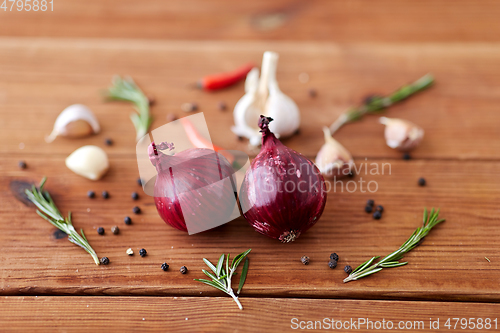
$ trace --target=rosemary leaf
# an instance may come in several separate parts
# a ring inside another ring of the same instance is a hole
[[[374,257],[364,263],[351,273],[348,277],[344,279],[344,283],[357,280],[380,271],[384,268],[389,268],[402,266],[407,264],[407,262],[400,263],[399,260],[404,257],[404,255],[419,245],[427,235],[433,227],[440,223],[446,221],[443,219],[438,219],[439,209],[436,212],[433,208],[429,214],[426,208],[424,210],[424,217],[422,227],[417,228],[409,238],[403,243],[398,250],[388,255],[376,263],[372,264],[378,257]]]
[[[238,288],[237,293],[239,295],[245,282],[249,265],[249,259],[247,258],[246,257],[245,262],[242,271]]]
[[[216,275],[219,276],[220,276],[224,261],[224,255],[223,253],[219,259],[216,269]]]
[[[203,258],[203,260],[208,267],[216,274],[217,274],[217,270],[215,266],[207,259]]]

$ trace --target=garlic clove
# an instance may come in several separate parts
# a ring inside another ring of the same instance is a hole
[[[58,136],[63,136],[71,138],[77,138],[86,136],[100,132],[100,127],[96,118],[90,109],[84,105],[80,104],[74,104],[66,108],[60,113],[55,122],[53,130],[51,134],[45,138],[46,142],[51,142]]]
[[[325,138],[325,142],[318,153],[316,158],[315,163],[323,176],[331,178],[334,177],[342,177],[348,175],[354,165],[354,162],[352,156],[347,149],[346,149],[337,141],[331,136],[328,126],[323,128]]]
[[[245,93],[253,92],[257,90],[258,85],[259,81],[259,69],[255,67],[248,73],[245,82]]]
[[[394,149],[398,149],[403,151],[407,151],[413,149],[420,143],[423,138],[424,134],[424,130],[420,127],[411,122],[406,120],[393,118],[382,117],[378,120],[383,124],[386,125],[384,135],[388,146]]]
[[[300,113],[297,106],[293,100],[278,90],[277,92],[271,93],[266,103],[266,116],[276,119],[280,119],[280,121],[270,122],[270,130],[278,137],[288,137],[296,133],[300,124]]]
[[[65,162],[67,167],[72,171],[79,175],[92,180],[98,180],[106,173],[109,168],[109,164],[107,155],[105,151],[97,146],[89,145],[77,149],[67,157]]]

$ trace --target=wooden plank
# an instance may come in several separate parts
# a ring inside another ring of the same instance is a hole
[[[241,298],[245,310],[240,311],[230,298],[186,297],[1,297],[0,301],[3,311],[0,312],[0,323],[4,332],[27,331],[73,332],[82,330],[103,331],[139,331],[143,332],[156,331],[216,332],[227,331],[250,332],[280,332],[311,328],[330,330],[391,331],[405,330],[423,332],[432,332],[450,330],[445,325],[449,317],[451,328],[465,332],[477,332],[480,326],[482,331],[493,331],[498,329],[498,314],[500,310],[500,304],[428,302],[367,301],[348,300],[306,299]],[[465,318],[463,324],[459,321],[456,326],[454,318]]]
[[[216,40],[226,39],[239,40],[318,40],[351,42],[356,41],[386,41],[397,42],[420,41],[499,41],[499,27],[497,19],[500,14],[500,6],[495,0],[483,1],[479,5],[473,0],[455,0],[452,7],[446,0],[404,1],[381,0],[323,1],[260,0],[233,3],[224,0],[206,1],[201,0],[171,1],[152,0],[140,1],[118,1],[80,0],[76,1],[54,1],[53,11],[35,12],[18,11],[16,6],[10,11],[11,4],[7,1],[9,10],[0,10],[0,34],[14,36],[92,37]]]
[[[288,146],[313,157],[323,143],[321,127],[334,121],[341,112],[373,93],[386,94],[430,71],[437,77],[437,86],[390,109],[386,115],[412,120],[427,130],[423,144],[412,155],[418,159],[500,159],[500,137],[497,130],[498,118],[497,108],[500,96],[500,67],[497,60],[500,56],[500,44],[353,44],[264,42],[224,43],[139,41],[125,40],[95,40],[21,39],[1,38],[0,43],[0,153],[14,154],[20,157],[26,154],[60,154],[66,156],[82,143],[102,145],[105,137],[112,137],[116,143],[109,153],[130,155],[134,153],[134,130],[129,120],[130,106],[117,103],[104,103],[99,92],[107,87],[113,74],[131,74],[148,93],[156,97],[157,104],[153,109],[155,120],[153,128],[163,125],[168,114],[186,115],[179,108],[184,102],[196,101],[204,113],[214,142],[228,149],[246,150],[247,142],[238,142],[229,129],[233,123],[232,108],[243,93],[242,85],[218,93],[207,93],[187,88],[202,75],[230,69],[250,60],[259,63],[263,51],[273,49],[281,54],[278,76],[282,90],[298,103],[302,116],[301,134],[285,141]],[[42,139],[50,132],[56,117],[65,107],[74,103],[83,103],[95,110],[103,129],[102,134],[85,140],[60,140],[46,145]],[[399,158],[401,154],[385,146],[382,127],[373,116],[340,130],[336,137],[358,158],[372,157]],[[222,100],[227,102],[229,110],[224,113],[217,110],[217,103]],[[311,78],[308,84],[299,83],[298,75],[307,72]],[[318,89],[318,98],[311,99],[307,92],[310,87]],[[21,142],[24,150],[18,149]]]
[[[497,203],[500,197],[499,163],[484,161],[367,160],[378,165],[380,175],[372,175],[375,166],[370,164],[354,178],[357,188],[351,183],[341,192],[341,184],[337,183],[337,192],[329,194],[325,211],[319,223],[294,243],[284,245],[257,233],[241,218],[212,231],[190,236],[165,225],[158,215],[152,199],[143,194],[138,202],[131,201],[130,192],[140,189],[136,182],[137,172],[134,159],[113,155],[109,174],[99,182],[92,182],[75,175],[64,167],[64,157],[36,154],[26,158],[28,168],[22,172],[17,167],[17,158],[4,155],[0,163],[0,251],[5,254],[0,257],[0,293],[4,295],[37,295],[46,294],[69,295],[132,295],[219,296],[220,292],[194,281],[202,277],[203,257],[215,261],[221,253],[235,254],[252,247],[250,268],[245,289],[245,295],[272,297],[315,297],[389,299],[468,300],[500,301],[499,272],[500,252]],[[43,174],[49,177],[47,187],[62,212],[72,211],[75,226],[84,230],[90,242],[100,256],[108,256],[112,263],[108,266],[95,266],[87,253],[63,239],[55,239],[53,227],[35,214],[34,210],[15,200],[8,189],[10,181],[21,178],[39,181]],[[374,255],[385,255],[397,249],[420,224],[424,207],[441,207],[441,216],[448,221],[434,229],[422,245],[407,255],[409,265],[399,268],[388,269],[373,276],[347,284],[342,284],[344,265],[356,266]],[[363,211],[366,200],[371,198],[385,208],[383,219],[376,221]],[[91,189],[100,192],[107,189],[112,197],[106,201],[102,198],[88,199],[85,192]],[[341,258],[337,269],[331,270],[327,264],[330,252],[337,252]],[[377,193],[366,192],[367,182],[377,182]],[[134,205],[140,206],[144,212],[138,217],[130,213]],[[427,187],[417,187],[417,179],[423,175],[427,180]],[[305,266],[299,262],[302,255],[311,257],[311,265]],[[120,235],[111,235],[110,228],[117,224],[121,229]],[[127,214],[133,218],[133,224],[127,227],[122,221]],[[159,267],[164,262],[170,263],[171,271],[163,272]],[[139,248],[147,248],[148,256],[141,258],[137,254]],[[182,276],[177,270],[184,264],[190,272]],[[131,258],[124,253],[130,246],[137,252]],[[99,236],[94,229],[104,226],[107,234]],[[382,175],[382,163],[390,163],[390,176],[387,164]],[[364,182],[364,194],[360,188],[360,180]]]

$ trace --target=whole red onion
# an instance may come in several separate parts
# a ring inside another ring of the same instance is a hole
[[[236,204],[236,191],[233,170],[228,161],[220,154],[210,149],[194,148],[183,151],[173,155],[164,154],[160,150],[173,149],[173,143],[161,143],[157,145],[153,142],[148,148],[148,153],[151,163],[156,167],[157,173],[154,190],[155,203],[159,214],[164,221],[175,228],[184,231],[189,231],[190,234],[210,229],[229,221]]]
[[[282,144],[269,129],[269,123],[273,118],[260,116],[259,124],[262,134],[262,147],[260,152],[253,161],[244,178],[239,197],[243,215],[256,231],[285,243],[293,241],[315,224],[323,212],[327,198],[326,187],[324,180],[314,163],[299,153]]]

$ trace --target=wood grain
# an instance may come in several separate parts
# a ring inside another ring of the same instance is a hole
[[[187,87],[203,75],[231,69],[246,61],[260,62],[263,50],[272,49],[281,53],[278,74],[281,89],[298,103],[302,117],[301,134],[284,141],[287,145],[313,158],[323,143],[322,126],[331,124],[341,112],[358,103],[366,96],[375,93],[386,94],[428,72],[435,74],[436,86],[388,110],[387,116],[404,118],[415,122],[425,129],[426,135],[421,147],[411,154],[417,159],[499,160],[500,156],[497,109],[500,97],[500,67],[497,60],[500,56],[500,44],[366,44],[231,42],[180,42],[105,40],[25,39],[1,38],[0,46],[0,152],[21,157],[26,154],[47,154],[67,156],[82,143],[102,145],[105,137],[111,137],[116,143],[109,154],[134,155],[134,130],[129,118],[132,107],[119,103],[104,103],[100,92],[107,87],[115,74],[130,74],[157,102],[152,111],[155,118],[152,129],[165,124],[167,114],[186,115],[179,107],[186,102],[196,101],[205,115],[213,142],[228,149],[247,150],[247,141],[238,142],[230,130],[233,123],[232,108],[243,93],[243,85],[215,93],[205,93]],[[371,116],[341,129],[335,137],[358,158],[400,158],[401,154],[387,147],[383,138],[383,126],[377,123],[378,117]],[[84,103],[94,110],[102,125],[102,133],[87,140],[59,140],[49,145],[42,140],[51,131],[55,118],[67,106],[74,103]],[[218,111],[217,103],[223,99],[230,107],[226,113]],[[311,78],[308,84],[299,83],[298,75],[307,72]],[[312,100],[307,93],[312,86],[318,90],[318,97]],[[21,142],[25,150],[18,149]]]
[[[201,0],[167,1],[156,0],[136,1],[128,0],[117,1],[84,0],[62,1],[54,0],[54,12],[18,12],[14,5],[14,11],[0,11],[0,34],[4,36],[28,36],[122,38],[218,40],[294,40],[309,41],[314,40],[347,42],[358,41],[420,42],[431,41],[444,42],[467,41],[500,41],[499,27],[500,4],[495,0],[482,1],[479,6],[475,0],[455,0],[452,5],[446,0],[401,1],[385,0],[352,0],[347,2],[339,0],[312,0],[308,1],[284,0],[265,1],[261,0],[234,3],[226,0],[205,1]]]
[[[130,192],[139,190],[135,160],[123,157],[111,157],[111,171],[99,182],[92,182],[79,177],[64,167],[64,158],[45,155],[36,155],[26,159],[28,167],[24,172],[17,169],[17,158],[5,157],[0,162],[0,252],[7,254],[0,257],[0,292],[4,295],[132,295],[219,296],[220,292],[192,280],[203,277],[203,257],[214,261],[223,253],[237,254],[251,247],[250,266],[244,295],[272,297],[356,298],[365,299],[404,299],[500,301],[500,288],[498,284],[500,253],[497,203],[500,198],[499,166],[498,162],[401,160],[367,160],[377,164],[381,173],[383,163],[390,163],[390,171],[386,164],[383,175],[371,175],[374,165],[367,164],[367,175],[363,170],[349,183],[337,183],[336,192],[330,191],[325,211],[319,222],[296,242],[285,245],[257,233],[241,218],[209,232],[189,236],[166,225],[158,216],[152,198],[142,194],[139,202],[131,201]],[[49,177],[47,187],[62,212],[72,211],[75,226],[83,229],[99,256],[108,256],[112,263],[108,266],[95,266],[87,253],[63,239],[55,239],[53,227],[35,214],[34,210],[17,201],[8,190],[8,183],[15,179],[27,179],[37,182],[43,174]],[[375,255],[385,255],[397,249],[421,223],[424,207],[441,207],[441,216],[448,220],[433,230],[422,245],[406,256],[409,265],[399,268],[388,269],[371,277],[347,284],[342,284],[344,265],[356,266]],[[370,198],[385,208],[382,220],[375,221],[363,210],[366,200]],[[103,190],[109,190],[111,199],[87,199],[86,192],[91,189],[99,193]],[[327,264],[331,252],[337,252],[341,258],[337,269],[331,270]],[[367,182],[377,182],[377,193],[366,192]],[[417,187],[417,179],[423,175],[427,180],[427,187]],[[302,255],[311,257],[311,265],[305,266],[299,262]],[[144,211],[138,217],[130,212],[136,204]],[[110,228],[117,224],[121,229],[120,235],[111,235]],[[142,258],[136,255],[140,247],[148,250],[148,256]],[[127,215],[132,217],[133,225],[125,226],[122,218]],[[159,267],[164,262],[170,263],[171,271],[163,272]],[[106,229],[105,236],[99,236],[95,230],[100,225]],[[184,264],[190,272],[182,276],[178,270]],[[131,246],[136,254],[131,258],[124,253]],[[360,180],[364,182],[363,193],[360,187]]]
[[[397,331],[399,326],[410,328],[409,331],[428,332],[436,332],[430,326],[430,319],[435,323],[439,319],[439,331],[449,330],[445,325],[448,318],[473,318],[474,327],[478,318],[497,318],[500,308],[500,304],[454,303],[438,302],[401,302],[338,300],[281,299],[265,298],[260,299],[241,298],[245,310],[239,311],[230,298],[187,297],[2,297],[0,301],[3,310],[0,314],[0,324],[4,332],[26,331],[43,332],[110,331],[138,331],[143,332],[160,331],[211,332],[275,332],[296,331],[302,321],[302,328],[306,328],[308,324],[327,330],[332,329],[324,323],[331,324],[333,319],[335,326],[339,320],[345,327],[362,331],[374,331],[374,327],[382,327],[377,332]],[[456,329],[465,332],[477,332],[471,325],[464,330],[459,322]],[[450,320],[451,328],[455,326],[455,320]],[[495,322],[488,331],[495,331]],[[364,324],[361,318],[373,323]]]

